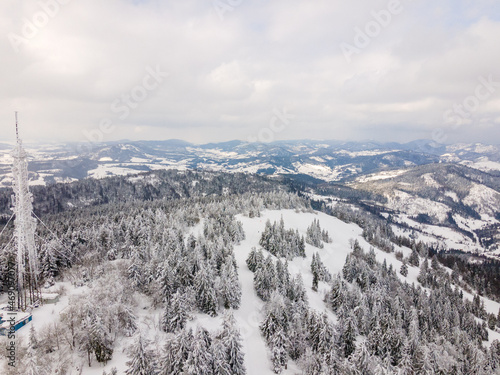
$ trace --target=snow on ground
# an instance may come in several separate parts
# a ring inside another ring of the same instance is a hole
[[[356,181],[361,183],[370,181],[374,181],[388,179],[396,177],[408,171],[406,170],[392,170],[390,171],[384,171],[364,176],[358,178]]]
[[[326,161],[323,158],[315,156],[312,156],[309,158],[318,162],[324,163]]]
[[[138,162],[139,163],[114,163],[100,164],[97,168],[88,171],[88,177],[100,179],[112,176],[120,176],[135,175],[141,172],[137,167],[145,168],[149,168],[149,170],[165,170],[174,169],[185,170],[186,168],[183,163],[173,164],[153,164],[146,164]],[[147,169],[142,171],[143,172],[149,171]]]
[[[328,231],[333,240],[331,244],[325,243],[323,249],[319,249],[306,243],[306,258],[296,258],[289,263],[289,271],[293,275],[301,272],[308,295],[310,307],[320,312],[327,311],[323,299],[325,294],[329,289],[328,285],[321,283],[317,293],[312,291],[312,276],[310,268],[313,253],[318,252],[324,264],[333,275],[341,272],[347,255],[351,252],[350,245],[351,240],[357,239],[363,249],[367,252],[371,246],[362,236],[362,229],[355,224],[345,223],[334,217],[321,213],[298,213],[293,210],[283,210],[279,211],[264,211],[260,218],[249,218],[241,215],[237,217],[243,224],[247,239],[234,249],[238,261],[240,277],[245,272],[249,272],[245,263],[241,266],[239,261],[244,261],[252,247],[259,247],[258,242],[267,220],[278,221],[283,217],[286,228],[298,229],[301,234],[305,235],[307,228],[316,217],[319,221],[322,228]],[[393,266],[400,280],[417,285],[421,284],[417,281],[419,268],[408,265],[408,276],[404,277],[399,272],[402,262],[396,259],[395,253],[387,253],[375,248],[377,261],[382,262],[386,260],[388,266]],[[480,297],[485,303],[486,312],[497,314],[500,308],[499,303]],[[408,256],[411,250],[395,246],[396,250],[403,252],[404,256]],[[246,296],[253,296],[256,306],[260,301],[251,287],[251,292]],[[472,301],[473,296],[465,292],[464,297]],[[335,322],[332,312],[327,313]],[[496,333],[490,332],[494,338]]]
[[[498,207],[500,203],[500,194],[494,190],[486,186],[474,183],[467,197],[463,201],[464,204],[470,206],[474,208],[481,214],[486,214],[491,216],[495,215],[495,207]]]
[[[461,164],[466,165],[473,168],[478,169],[482,171],[488,172],[493,171],[499,171],[500,169],[500,163],[495,161],[491,161],[488,157],[482,157],[474,161],[462,161]]]
[[[449,197],[453,199],[454,202],[458,202],[459,200],[458,196],[457,195],[454,191],[446,191],[445,190],[444,195]]]
[[[270,169],[277,169],[275,166],[269,163],[263,163],[257,162],[253,164],[251,163],[240,163],[233,165],[223,164],[219,164],[211,162],[205,163],[199,163],[198,168],[209,171],[218,171],[230,173],[257,173],[261,170]],[[281,167],[277,168],[283,171],[287,171]]]
[[[328,181],[336,180],[340,174],[340,171],[331,168],[325,165],[318,164],[304,163],[300,163],[298,162],[293,164],[296,169],[298,173],[300,173],[308,175]]]
[[[432,173],[428,173],[421,176],[423,178],[426,185],[429,186],[438,188],[442,186],[441,185],[435,181],[436,180],[432,177]]]
[[[461,233],[460,233],[453,229],[448,227],[420,223],[412,219],[408,215],[400,214],[392,216],[394,220],[399,223],[405,224],[416,231],[418,239],[429,244],[440,243],[451,249],[457,249],[469,252],[478,250],[475,242],[468,237]],[[401,229],[397,226],[393,225],[392,227],[395,234],[402,234],[408,236],[409,233]],[[467,229],[465,226],[463,228],[470,232],[470,228]]]
[[[218,149],[204,149],[200,148],[186,147],[187,151],[195,153],[199,156],[202,157],[212,158],[217,160],[232,159],[240,159],[245,157],[245,155],[241,155],[236,152],[232,151],[229,152]]]
[[[133,163],[146,164],[151,162],[151,160],[143,158],[133,157],[129,160]]]
[[[305,236],[307,228],[315,218],[319,220],[322,228],[327,230],[332,238],[332,243],[325,243],[323,249],[319,249],[306,243],[306,258],[296,258],[289,262],[289,270],[292,276],[301,273],[307,293],[310,307],[320,312],[326,312],[332,322],[336,323],[336,318],[323,301],[325,295],[329,290],[329,286],[321,281],[317,293],[312,290],[312,275],[310,268],[313,253],[319,253],[321,259],[330,272],[334,275],[341,272],[347,255],[351,252],[351,241],[357,239],[364,250],[369,251],[371,245],[366,242],[362,236],[362,229],[355,224],[345,223],[334,217],[321,213],[305,213],[292,210],[263,211],[261,217],[251,218],[241,215],[237,215],[237,220],[242,221],[246,237],[234,250],[238,268],[239,279],[242,286],[242,297],[240,309],[233,311],[241,332],[246,367],[248,375],[272,375],[269,351],[260,333],[259,326],[263,318],[262,311],[264,304],[256,295],[253,285],[253,274],[248,268],[245,262],[252,247],[259,248],[259,240],[267,220],[278,221],[283,217],[286,228],[298,229],[301,234]],[[375,248],[376,260],[382,263],[385,258],[387,265],[394,268],[400,280],[418,285],[419,267],[408,266],[408,277],[402,276],[399,272],[402,262],[397,260],[394,253],[386,253]],[[202,326],[211,331],[220,329],[222,320],[221,316],[213,318],[203,314],[197,314],[194,320],[187,325],[194,329],[198,326]],[[120,360],[114,359],[106,368],[115,366],[119,369],[124,368],[119,361],[125,362],[127,358],[118,347],[114,352],[120,356]],[[487,312],[498,314],[500,304],[483,298]],[[293,375],[300,372],[295,362],[289,361],[287,370],[282,371],[284,375]],[[203,231],[203,220],[188,232],[196,235]],[[147,318],[151,320],[151,313],[142,308],[141,323]],[[410,249],[396,246],[396,250],[402,251],[406,257],[410,254]],[[85,369],[83,375],[99,375],[102,373]],[[500,338],[500,334],[490,331],[490,342],[495,338]],[[473,296],[464,291],[464,296],[472,301]],[[154,335],[154,330],[150,330],[150,335]]]
[[[235,317],[240,327],[243,341],[243,349],[245,353],[245,362],[248,375],[272,374],[271,367],[271,363],[268,357],[267,349],[263,338],[260,333],[259,327],[262,317],[260,313],[264,304],[257,296],[254,290],[253,283],[253,274],[248,268],[245,261],[249,253],[257,238],[255,231],[248,233],[248,238],[242,242],[242,244],[235,249],[235,254],[238,266],[239,279],[242,285],[242,296],[240,309],[235,312]]]
[[[70,282],[57,283],[57,286],[50,289],[50,292],[58,292],[62,287],[64,291],[61,295],[60,299],[57,303],[41,305],[40,307],[33,309],[32,313],[33,317],[33,320],[25,326],[16,332],[16,336],[24,340],[28,337],[31,325],[33,325],[38,333],[45,325],[51,324],[58,319],[60,313],[67,307],[69,300],[69,295],[77,295],[87,291],[86,287],[75,288]],[[7,303],[7,295],[3,294],[0,304]]]
[[[43,329],[48,326],[59,322],[60,313],[68,306],[70,295],[78,295],[86,291],[88,287],[75,288],[70,282],[60,282],[50,289],[49,292],[58,292],[61,296],[59,301],[54,304],[46,304],[32,310],[32,321],[28,323],[17,331],[15,334],[15,339],[16,347],[24,346],[27,344],[31,327],[33,326],[38,336]],[[0,336],[0,340],[2,347],[6,347],[7,336]],[[3,293],[0,305],[7,302],[7,295]],[[102,375],[102,369],[98,374]]]
[[[432,217],[436,217],[440,222],[444,222],[447,218],[447,215],[449,211],[449,207],[441,203],[433,201],[429,199],[413,196],[401,190],[394,190],[392,194],[387,195],[388,201],[386,205],[389,208],[395,211],[404,212],[411,216],[415,216],[419,214],[426,214]]]
[[[342,150],[334,152],[336,154],[347,155],[351,157],[369,156],[373,156],[386,154],[398,151],[399,150],[375,150],[357,151],[353,151]]]
[[[119,164],[101,164],[95,169],[88,171],[88,177],[94,178],[96,179],[100,179],[112,176],[120,176],[139,173],[137,172],[139,171],[123,167]]]
[[[73,182],[78,181],[78,179],[69,177],[53,177],[54,181],[57,183],[69,183]]]
[[[292,276],[301,273],[303,278],[309,301],[310,307],[320,312],[326,312],[332,322],[336,322],[335,316],[327,307],[323,301],[325,295],[329,290],[329,286],[321,281],[317,293],[312,290],[312,275],[310,268],[313,253],[318,252],[323,262],[333,275],[341,271],[347,255],[351,252],[350,247],[350,239],[357,239],[366,252],[371,246],[361,237],[362,229],[354,224],[347,224],[335,218],[322,213],[298,213],[293,210],[282,210],[280,211],[264,211],[260,218],[250,218],[240,215],[236,218],[243,223],[246,239],[239,245],[235,247],[235,254],[239,268],[240,281],[243,286],[242,305],[235,315],[242,328],[243,344],[246,353],[245,358],[249,375],[272,374],[268,352],[259,330],[258,326],[263,317],[260,313],[263,303],[257,296],[253,288],[253,274],[248,269],[245,261],[252,247],[259,247],[258,243],[267,220],[278,221],[283,217],[286,228],[298,229],[301,234],[305,235],[307,228],[315,218],[319,219],[321,227],[328,231],[333,240],[330,244],[324,244],[324,249],[319,249],[306,243],[306,258],[297,258],[289,262],[289,270]],[[402,263],[396,259],[394,254],[389,254],[375,249],[377,260],[382,262],[386,258],[388,266],[393,266],[398,272]],[[400,278],[410,283],[417,282],[419,268],[409,267],[409,274],[406,278],[398,273]],[[288,369],[283,374],[296,374],[296,367],[290,361]],[[407,254],[410,249],[401,249]]]

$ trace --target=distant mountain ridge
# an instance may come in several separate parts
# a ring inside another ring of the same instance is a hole
[[[431,141],[419,140],[407,143],[354,142],[301,140],[266,143],[250,143],[237,140],[226,142],[198,145],[180,140],[167,140],[163,141],[128,141],[97,143],[78,143],[47,145],[25,145],[31,158],[29,166],[32,184],[44,184],[58,182],[68,182],[89,177],[99,178],[116,175],[132,174],[143,171],[162,169],[189,169],[252,173],[258,173],[268,175],[287,175],[302,176],[328,182],[341,182],[353,180],[358,177],[382,171],[398,169],[443,162],[467,165],[487,172],[496,173],[500,171],[500,146],[477,144],[441,145]],[[10,151],[12,145],[0,143],[0,187],[8,187],[11,183],[10,168],[11,164]]]

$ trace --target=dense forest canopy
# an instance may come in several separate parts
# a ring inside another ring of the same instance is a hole
[[[116,356],[117,343],[121,337],[134,337],[134,345],[128,349],[127,374],[247,374],[249,364],[245,363],[241,332],[233,315],[241,306],[242,286],[234,249],[246,238],[244,227],[237,217],[259,218],[265,210],[292,210],[312,213],[311,201],[293,192],[298,185],[255,176],[200,172],[169,172],[120,177],[38,188],[35,206],[42,221],[37,228],[41,277],[46,288],[65,280],[84,291],[77,297],[71,297],[68,306],[61,315],[57,333],[50,327],[31,334],[17,374],[26,374],[30,366],[66,374],[74,358],[84,358],[87,366],[97,363],[105,364]],[[364,249],[355,240],[341,273],[333,275],[323,261],[324,249],[336,236],[314,219],[303,234],[283,220],[263,223],[258,248],[252,249],[244,266],[253,273],[253,288],[264,306],[259,318],[259,331],[266,344],[273,371],[280,374],[292,360],[304,374],[364,374],[395,373],[490,374],[500,371],[500,345],[497,340],[486,346],[490,332],[500,327],[499,316],[487,313],[479,295],[499,300],[498,289],[487,280],[498,280],[498,264],[491,260],[482,268],[452,254],[436,255],[438,249],[421,242],[394,234],[387,222],[377,214],[340,204],[334,208],[318,207],[342,220],[360,225],[366,242],[391,255],[397,246],[407,246],[411,251],[407,257],[396,254],[404,263],[400,270],[377,261],[373,249]],[[161,311],[157,329],[166,337],[161,347],[155,346],[140,328],[137,296],[151,300],[151,308]],[[1,238],[0,277],[4,285],[9,262],[15,258],[15,247],[8,239],[13,234],[10,222]],[[296,258],[306,259],[306,245],[314,248],[310,263],[313,284],[305,285],[301,274],[290,273],[289,264]],[[222,317],[222,325],[214,330],[190,327],[188,322],[200,316]],[[322,285],[330,288],[324,299],[324,314],[311,307],[307,291],[318,293]],[[408,267],[419,268],[418,286],[403,282],[396,274],[408,275]],[[463,298],[462,288],[474,294],[473,302]],[[198,236],[193,235],[193,228],[200,228]],[[453,272],[446,271],[442,264],[451,267]]]

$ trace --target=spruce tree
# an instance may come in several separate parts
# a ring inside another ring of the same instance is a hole
[[[99,316],[95,316],[92,322],[90,329],[90,337],[92,349],[98,362],[106,364],[112,357],[113,351],[113,341],[108,335],[105,329]]]
[[[288,351],[289,355],[292,360],[296,360],[300,358],[305,352],[307,347],[307,334],[305,330],[301,315],[297,313],[293,317],[290,324],[289,335],[289,344]]]
[[[250,271],[255,272],[256,272],[257,269],[261,267],[264,260],[264,256],[262,252],[262,249],[257,250],[254,246],[250,252],[248,257],[246,261],[246,263]]]
[[[354,321],[349,315],[346,320],[341,322],[343,323],[341,325],[339,321],[340,326],[341,336],[340,335],[341,342],[341,346],[344,352],[344,357],[349,357],[354,351],[356,347],[355,343],[356,339],[356,327]]]
[[[356,372],[360,374],[367,375],[372,374],[372,362],[371,355],[367,347],[366,343],[362,343],[359,348],[356,349],[352,356],[352,362],[354,366]]]
[[[414,374],[413,364],[412,357],[410,351],[411,350],[410,345],[408,339],[405,339],[403,343],[402,355],[400,363],[400,367],[401,369],[402,375],[410,375]]]
[[[330,351],[333,345],[334,341],[334,328],[327,317],[326,313],[323,313],[320,319],[319,324],[318,340],[317,351],[325,356]]]
[[[402,276],[407,277],[408,275],[408,267],[406,263],[407,262],[403,262],[400,269],[400,273]]]
[[[276,289],[277,284],[275,267],[271,255],[265,260],[262,268],[257,269],[254,275],[254,287],[257,294],[263,301],[268,301],[270,297],[272,292]]]
[[[147,343],[143,338],[141,333],[138,333],[135,339],[130,353],[132,358],[126,363],[128,367],[124,374],[128,375],[157,375],[153,353],[147,348]]]
[[[318,253],[314,253],[316,254],[313,254],[311,266],[311,271],[313,275],[312,288],[315,291],[317,291],[320,278],[320,272],[318,262],[316,257]]]
[[[415,267],[419,267],[420,264],[419,257],[418,253],[415,247],[413,245],[411,255],[409,256],[408,261],[409,264]]]
[[[167,342],[165,349],[166,354],[161,367],[161,375],[180,375],[184,373],[186,363],[190,352],[192,348],[193,336],[192,330],[183,329]]]
[[[242,349],[241,336],[236,326],[236,322],[232,313],[229,311],[225,313],[223,323],[223,328],[221,336],[226,350],[226,355],[227,361],[231,375],[246,375],[246,369],[244,363],[244,353]]]
[[[189,353],[185,366],[184,366],[186,375],[213,375],[213,358],[204,336],[203,331],[199,328],[193,338],[192,347]]]
[[[288,290],[290,281],[290,275],[288,271],[288,263],[287,261],[283,262],[280,258],[276,262],[276,276],[277,290],[283,295],[285,295],[287,290]]]
[[[162,327],[164,331],[169,332],[175,332],[184,328],[188,317],[187,302],[185,296],[178,290],[173,296],[170,303],[166,305],[162,320]]]
[[[278,374],[281,373],[287,362],[287,358],[288,342],[287,338],[282,328],[281,328],[277,331],[276,331],[270,339],[270,346],[272,354],[273,371]]]
[[[242,295],[241,287],[236,270],[233,263],[228,256],[225,263],[224,262],[222,266],[220,279],[219,286],[219,296],[225,309],[238,309],[240,305],[241,301],[241,293]]]
[[[227,360],[227,349],[224,342],[222,337],[216,337],[213,342],[212,350],[213,352],[213,375],[231,375],[231,369]]]
[[[139,251],[135,250],[132,254],[132,262],[128,269],[128,276],[132,281],[134,287],[139,289],[143,287],[144,283],[144,276],[143,261]]]
[[[213,277],[209,273],[207,267],[203,266],[198,272],[195,277],[194,284],[195,291],[196,295],[196,301],[197,305],[201,312],[205,313],[211,316],[217,316],[217,300],[214,283]]]
[[[170,303],[172,296],[174,293],[176,288],[175,288],[177,281],[175,277],[175,273],[167,260],[163,264],[161,269],[160,284],[162,299],[165,303]]]

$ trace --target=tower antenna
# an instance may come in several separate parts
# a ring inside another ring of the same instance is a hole
[[[12,155],[14,160],[12,169],[13,175],[13,180],[12,185],[14,193],[13,202],[13,210],[15,214],[15,225],[14,234],[17,241],[17,268],[18,290],[18,308],[24,312],[28,305],[36,302],[40,296],[40,292],[38,284],[38,276],[39,272],[38,257],[35,241],[36,222],[33,216],[33,197],[29,189],[29,178],[27,154],[23,148],[18,129],[18,113],[15,111],[17,145],[13,150]]]
[[[19,139],[18,124],[18,113],[16,110],[15,114],[16,126],[16,139],[19,143]]]

